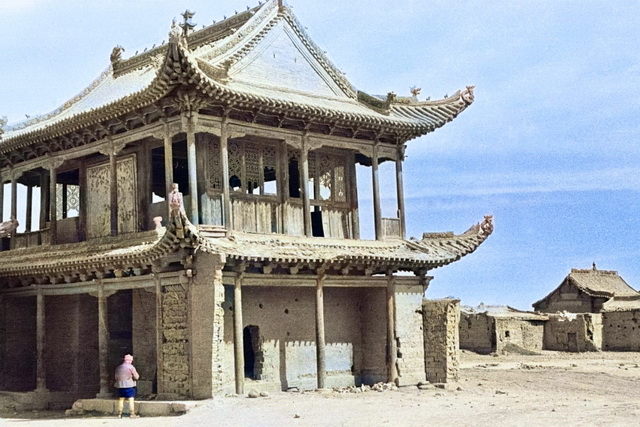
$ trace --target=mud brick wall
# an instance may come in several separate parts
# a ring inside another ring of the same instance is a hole
[[[425,380],[425,359],[422,306],[423,296],[423,288],[421,284],[411,285],[403,284],[395,286],[395,301],[396,335],[398,354],[397,364],[398,374],[398,385],[402,386],[409,385],[415,385]]]
[[[156,374],[156,298],[155,293],[145,289],[136,289],[132,291],[132,340],[133,354],[135,359],[134,364],[140,376],[137,385],[139,395],[148,395],[153,393],[153,385]]]
[[[265,383],[273,383],[274,387],[284,389],[295,387],[302,389],[313,389],[317,388],[315,330],[315,289],[311,287],[295,287],[273,286],[268,287],[243,286],[243,321],[245,327],[258,327],[252,331],[258,334],[258,346],[255,350],[256,361],[253,368],[257,378]],[[363,297],[363,288],[348,288],[324,287],[325,349],[327,380],[327,387],[355,385],[361,381],[362,372],[368,369],[369,363],[384,367],[385,335],[377,335],[377,342],[368,334],[378,333],[382,326],[372,320],[371,331],[361,334],[366,327],[363,321],[366,315],[362,313],[369,297]],[[226,299],[224,305],[225,324],[224,331],[224,363],[226,367],[225,389],[229,389],[233,379],[233,288],[226,285]],[[365,359],[363,355],[370,350],[365,345],[371,344],[373,358]],[[384,299],[380,299],[383,304],[377,308],[384,314]]]
[[[163,364],[162,368],[163,384],[163,393],[187,397],[191,394],[189,365],[188,304],[187,292],[180,284],[164,286],[162,297],[162,342],[161,347]]]
[[[470,350],[478,353],[485,354],[491,353],[495,348],[495,342],[496,340],[493,319],[483,313],[476,314],[462,313],[459,324],[459,345],[461,349]]]
[[[5,337],[5,344],[7,352],[4,357],[4,363],[1,368],[0,374],[0,389],[8,391],[33,391],[36,387],[36,297],[5,298],[5,315],[6,322]]]
[[[428,300],[424,299],[422,305],[423,309],[425,362],[426,366],[426,379],[433,383],[442,383],[457,380],[459,375],[459,325],[460,319],[459,300],[448,299],[438,300]]]
[[[503,352],[510,344],[525,350],[537,352],[543,350],[544,334],[544,321],[513,318],[498,318],[493,319],[495,325],[496,343],[495,351],[499,353]]]
[[[544,349],[550,350],[575,352],[598,351],[602,348],[603,332],[603,320],[601,314],[585,313],[581,314],[571,314],[567,315],[553,314],[549,314],[549,320],[545,322],[544,331]]]
[[[222,264],[219,257],[208,253],[199,253],[195,265],[195,273],[189,282],[190,326],[190,342],[192,354],[191,360],[192,396],[196,398],[209,398],[221,389],[223,366],[220,358],[222,341],[223,321],[221,306],[224,296],[224,291],[222,283]]]
[[[362,295],[360,301],[362,317],[361,327],[362,343],[362,366],[360,378],[361,382],[365,384],[373,384],[387,381],[386,351],[387,329],[387,291],[383,288],[363,288],[361,291]]]
[[[630,310],[628,311],[602,312],[602,318],[603,350],[620,351],[640,351],[640,310]]]

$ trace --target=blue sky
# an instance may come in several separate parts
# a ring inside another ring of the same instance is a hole
[[[357,88],[376,95],[392,91],[407,97],[411,85],[423,88],[420,97],[436,99],[475,84],[476,102],[451,123],[429,135],[410,142],[405,165],[405,187],[409,236],[419,237],[425,231],[454,231],[459,234],[488,214],[494,215],[495,232],[476,252],[451,265],[430,272],[435,277],[427,294],[431,297],[456,296],[465,304],[506,304],[525,309],[560,283],[571,268],[589,268],[594,261],[599,268],[616,270],[635,288],[640,287],[640,143],[640,25],[640,3],[633,1],[569,1],[529,0],[508,2],[398,0],[394,2],[352,0],[348,2],[292,0],[288,2],[315,42],[322,47]],[[125,47],[125,57],[167,38],[171,20],[186,8],[196,11],[194,22],[205,25],[253,5],[235,0],[138,1],[0,0],[0,116],[8,116],[10,123],[53,110],[92,82],[108,66],[111,50],[117,43]],[[394,190],[383,186],[384,194],[394,195]],[[392,200],[385,200],[385,210],[392,206]]]

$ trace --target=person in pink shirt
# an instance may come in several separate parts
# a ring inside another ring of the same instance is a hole
[[[115,369],[115,381],[114,385],[118,399],[117,406],[118,418],[122,417],[125,397],[127,398],[129,403],[129,414],[130,418],[136,418],[134,406],[134,400],[136,392],[136,382],[139,378],[136,368],[132,365],[133,360],[133,356],[129,354],[124,356],[124,362]]]

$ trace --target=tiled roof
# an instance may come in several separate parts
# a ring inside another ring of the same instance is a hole
[[[473,102],[473,88],[467,88],[441,100],[420,102],[415,98],[397,98],[391,95],[385,100],[366,95],[362,97],[306,34],[288,7],[279,8],[277,0],[269,0],[263,5],[191,34],[188,39],[194,46],[188,49],[186,41],[170,40],[169,44],[153,49],[138,56],[116,62],[116,70],[110,67],[86,89],[52,113],[6,127],[0,143],[0,151],[28,145],[36,140],[59,135],[115,117],[152,103],[169,93],[170,89],[180,84],[195,85],[200,93],[205,93],[213,100],[240,108],[257,107],[270,114],[284,114],[297,119],[326,121],[340,126],[399,132],[410,138],[425,134],[449,122]],[[317,71],[331,81],[327,83],[341,89],[335,96],[323,96],[303,90],[286,90],[287,82],[267,79],[267,84],[262,86],[236,78],[224,76],[226,72],[233,73],[235,64],[254,51],[268,33],[283,26],[297,36],[307,52],[308,60],[319,67]],[[188,75],[186,79],[176,78],[176,66],[183,76]]]
[[[548,315],[527,311],[518,310],[509,306],[502,306],[484,305],[482,304],[477,307],[461,306],[461,312],[468,315],[475,314],[485,314],[490,317],[511,319],[534,320],[548,320]]]
[[[115,238],[108,237],[79,243],[51,246],[44,246],[0,252],[0,277],[36,277],[40,275],[58,276],[72,275],[82,272],[89,274],[106,270],[139,268],[152,265],[153,261],[174,251],[183,246],[192,247],[214,253],[225,254],[228,258],[252,261],[272,261],[285,263],[312,262],[344,263],[372,265],[388,265],[400,269],[410,270],[418,268],[431,269],[451,263],[474,251],[491,233],[492,227],[489,219],[472,227],[464,234],[442,233],[434,237],[426,237],[419,241],[376,241],[299,237],[271,234],[266,235],[260,234],[234,233],[231,237],[214,237],[205,231],[201,232],[183,216],[185,237],[177,238],[175,224],[149,232],[122,235]]]
[[[568,280],[586,293],[592,296],[601,296],[605,297],[622,296],[632,296],[640,294],[630,286],[620,277],[616,271],[599,270],[595,269],[572,269],[571,273],[567,276]]]

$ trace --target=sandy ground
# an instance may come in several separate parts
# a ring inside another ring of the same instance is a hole
[[[461,381],[445,385],[445,389],[433,388],[421,391],[414,387],[385,392],[345,393],[332,392],[276,393],[262,398],[222,397],[203,402],[201,406],[180,417],[121,419],[110,417],[81,417],[65,418],[61,413],[33,413],[13,415],[0,419],[2,425],[91,426],[106,425],[171,426],[215,425],[220,426],[330,426],[352,425],[395,426],[556,426],[627,426],[640,424],[640,353],[616,353],[612,352],[571,354],[551,352],[533,356],[513,355],[491,356],[462,352]]]

